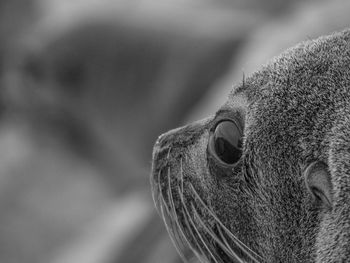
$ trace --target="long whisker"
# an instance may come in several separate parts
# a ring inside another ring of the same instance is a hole
[[[190,233],[190,234],[193,238],[193,242],[194,242],[196,247],[200,252],[202,255],[202,256],[197,253],[195,248],[194,250],[193,246],[191,246],[191,247],[198,258],[201,261],[201,263],[204,256],[207,261],[209,261],[209,260],[206,255],[206,254],[201,247],[198,241],[197,240],[196,235],[193,233],[192,228],[192,227],[195,228],[196,226],[190,224],[190,223],[187,218],[188,217],[184,217],[184,222],[187,228]],[[185,212],[183,208],[182,212]]]
[[[179,224],[177,220],[175,218],[175,214],[173,214],[169,212],[169,218],[174,220],[173,223],[175,226],[173,225],[172,230],[173,228],[172,234],[173,232],[173,242],[181,258],[184,262],[188,262],[187,258],[184,255],[181,248],[180,249],[181,239],[181,235],[174,233],[175,229],[179,229],[176,226],[179,226]],[[174,203],[172,195],[170,177],[170,167],[168,167],[168,196],[171,212],[172,212],[176,211],[174,205]]]
[[[167,221],[167,218],[170,218],[171,216],[166,217],[164,213],[163,205],[161,205],[161,211],[165,226],[168,233],[173,244],[174,244],[175,248],[183,261],[187,262],[186,259],[183,254],[178,244],[178,242],[175,237],[175,235],[172,230],[172,229],[169,225]]]
[[[176,236],[174,232],[174,229],[173,224],[171,221],[172,216],[170,211],[168,207],[167,206],[161,187],[161,185],[160,183],[158,184],[159,192],[159,197],[161,202],[160,205],[160,209],[161,217],[162,217],[167,231],[173,244],[174,244],[175,248],[182,259],[186,261],[186,260],[182,253],[177,240],[176,241]],[[158,183],[159,181],[160,178],[158,178]],[[160,177],[160,174],[157,175]],[[165,212],[167,213],[167,215],[166,216]],[[164,210],[165,209],[167,211],[164,211]]]
[[[181,188],[181,195],[183,195],[184,191],[184,186],[183,171],[183,160],[181,157],[180,162],[180,178],[181,182],[180,180]]]
[[[170,146],[167,153],[167,161],[169,161],[170,153],[172,148]]]
[[[175,207],[172,191],[172,189],[170,185],[170,178],[168,181],[168,194],[170,207],[172,215],[174,220],[173,220],[176,225],[176,229],[179,231],[178,236],[182,244],[185,243],[182,241],[185,241],[188,245],[189,243],[185,235],[181,225],[179,221],[179,217]],[[186,261],[187,263],[187,258]]]
[[[220,227],[219,226],[218,230],[220,237],[223,241],[225,245],[226,245],[228,249],[234,253],[230,247],[230,246]],[[257,263],[258,263],[260,262],[249,254],[246,254],[250,259]]]
[[[218,259],[221,263],[222,261],[218,255],[217,254],[215,250],[211,249],[208,245],[208,240],[203,236],[201,234],[197,228],[194,228],[194,229],[198,236],[201,242],[206,250],[209,254],[212,259],[213,259],[215,263],[219,263]],[[190,223],[193,225],[194,225],[193,219],[189,218]]]
[[[199,215],[197,211],[193,206],[192,208],[197,217],[200,224],[205,230],[215,241],[225,252],[235,260],[239,261],[239,262],[243,263],[243,262],[239,257],[230,247],[227,243],[225,244],[222,242],[212,230],[208,228]]]
[[[161,169],[159,169],[157,177],[158,181],[158,187],[156,186],[154,186],[154,193],[157,189],[158,193],[156,197],[156,194],[154,194],[152,195],[153,199],[154,202],[157,209],[156,209],[159,215],[162,216],[160,212],[161,201],[162,191],[161,193],[160,181]]]
[[[192,183],[186,181],[186,185],[193,194],[192,195],[215,221],[214,225],[210,224],[203,219],[201,211],[192,201],[186,204],[184,193],[184,169],[183,171],[184,159],[187,164],[188,155],[180,156],[178,169],[180,170],[176,181],[171,176],[171,166],[170,159],[171,148],[169,147],[167,155],[167,162],[164,168],[159,170],[158,175],[158,195],[156,204],[159,212],[164,221],[166,229],[182,261],[187,263],[192,260],[194,255],[200,260],[204,262],[221,263],[227,260],[242,263],[247,262],[238,255],[236,249],[240,249],[252,262],[259,263],[258,258],[264,262],[261,257],[253,251],[235,236],[220,220],[213,211],[203,200],[194,187]],[[167,169],[167,176],[161,184],[162,173]],[[191,248],[194,254],[186,254],[187,248]]]
[[[195,232],[199,238],[201,242],[213,260],[217,263],[219,262],[216,260],[221,258],[217,255],[216,256],[216,252],[211,250],[208,246],[207,243],[209,243],[205,241],[203,236],[200,233],[195,224],[191,218],[190,214],[186,206],[184,206],[184,209],[185,211],[190,224],[191,225],[192,225]],[[205,255],[202,251],[201,252]],[[199,247],[201,247],[200,245]]]
[[[188,216],[184,218],[185,223],[190,232],[193,237],[197,247],[200,251],[202,255],[206,258],[207,262],[211,260],[207,258],[207,254],[203,249],[201,244],[205,245],[206,251],[208,251],[212,259],[217,263],[218,263],[215,257],[211,253],[206,244],[201,237],[200,238],[201,243],[200,245],[198,239],[195,237],[200,236],[200,235],[198,230],[197,229],[197,228],[190,216],[189,212],[185,206],[183,210],[186,214]],[[197,236],[193,233],[192,228],[193,228],[197,235]],[[196,254],[199,259],[203,258],[197,254]],[[219,259],[220,259],[220,257],[216,257]]]
[[[168,215],[170,216],[171,214],[166,204],[166,202],[163,195],[160,182],[160,171],[158,174],[159,179],[158,177],[158,179],[159,185],[158,183],[159,193],[159,198],[161,202],[165,208]]]
[[[191,249],[194,250],[190,242],[187,238],[185,234],[184,230],[180,222],[179,216],[175,208],[173,198],[172,192],[170,191],[169,195],[171,207],[172,212],[175,218],[175,221],[177,225],[183,240],[184,240]],[[182,203],[183,206],[185,206],[185,203],[183,202],[183,198],[181,194],[180,195],[180,199]],[[177,189],[180,194],[180,190],[178,187]]]
[[[195,189],[192,184],[189,184],[190,187],[193,192],[202,205],[202,206],[206,208],[206,209],[209,213],[218,223],[226,233],[229,237],[235,241],[235,244],[245,253],[256,262],[258,262],[259,261],[254,258],[256,257],[263,261],[264,261],[262,257],[253,251],[248,247],[234,235],[230,232],[217,216],[216,216],[212,210],[208,208],[208,207],[204,202]]]
[[[180,200],[182,204],[182,214],[184,214],[183,220],[189,233],[192,238],[192,241],[197,248],[198,249],[194,248],[190,241],[187,239],[185,234],[184,233],[182,228],[180,228],[187,243],[199,260],[202,262],[203,257],[205,257],[209,262],[209,259],[207,259],[206,254],[203,250],[197,239],[195,234],[193,233],[192,228],[196,230],[197,233],[196,226],[191,219],[191,223],[189,222],[187,218],[191,218],[190,214],[187,208],[184,198],[184,187],[183,166],[183,158],[181,158],[180,161],[180,187],[178,187],[178,191],[180,194]],[[188,161],[188,155],[184,155],[186,164]],[[197,249],[199,250],[202,255],[200,255],[197,251]]]

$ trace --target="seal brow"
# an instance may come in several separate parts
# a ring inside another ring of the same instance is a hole
[[[228,108],[230,107],[225,107],[225,105],[223,108],[219,109],[216,113],[214,117],[214,119],[216,119],[220,116],[222,115],[226,115],[232,112],[232,109]]]

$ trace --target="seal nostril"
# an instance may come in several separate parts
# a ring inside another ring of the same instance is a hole
[[[312,163],[308,166],[304,172],[304,176],[307,189],[314,198],[314,199],[319,200],[327,207],[330,208],[332,207],[332,186],[330,174],[329,174],[327,165],[319,161],[317,161]]]

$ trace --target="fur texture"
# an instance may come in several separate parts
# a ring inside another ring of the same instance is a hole
[[[285,52],[234,88],[227,101],[214,117],[167,133],[159,138],[154,149],[152,179],[153,195],[158,209],[166,220],[175,223],[170,229],[177,228],[177,243],[191,247],[204,262],[233,262],[241,260],[251,262],[350,262],[350,54],[350,29],[303,43]],[[244,128],[242,157],[234,167],[221,164],[208,154],[207,145],[213,128],[223,118],[235,119]],[[304,169],[314,161],[324,162],[331,181],[332,205],[329,210],[313,199],[305,184]],[[259,256],[252,257],[239,248],[240,241]],[[221,222],[230,231],[220,236],[218,228]],[[228,252],[229,248],[237,255],[236,259]],[[226,239],[227,243],[225,248],[219,244]],[[239,242],[230,237],[231,232]]]

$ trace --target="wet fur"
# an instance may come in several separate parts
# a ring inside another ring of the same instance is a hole
[[[350,30],[344,31],[302,43],[282,54],[234,88],[227,101],[215,116],[167,133],[159,138],[154,149],[152,179],[153,195],[158,209],[167,223],[170,234],[175,240],[180,252],[189,247],[205,262],[346,262],[350,257],[350,68]],[[224,116],[240,120],[244,128],[243,154],[239,163],[234,168],[219,164],[206,152],[210,130]],[[320,161],[326,164],[331,177],[333,199],[331,208],[327,209],[311,198],[304,182],[303,171],[312,161]]]

